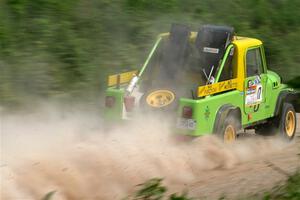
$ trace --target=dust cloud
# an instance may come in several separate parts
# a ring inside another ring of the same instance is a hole
[[[141,183],[151,178],[158,177],[164,178],[164,183],[171,189],[177,186],[191,183],[208,171],[230,169],[242,163],[265,156],[272,152],[278,151],[285,146],[276,140],[258,138],[246,139],[231,145],[225,145],[216,138],[209,136],[193,139],[185,139],[176,136],[172,130],[173,124],[164,119],[144,116],[137,120],[108,129],[105,122],[101,120],[98,112],[70,111],[54,108],[50,106],[33,113],[1,114],[1,199],[42,199],[47,193],[54,191],[53,199],[121,199],[133,193],[136,189],[136,185]]]

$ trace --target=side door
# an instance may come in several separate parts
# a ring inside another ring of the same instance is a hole
[[[263,50],[261,46],[254,46],[256,47],[251,47],[247,49],[246,53],[245,62],[245,68],[246,76],[244,84],[244,110],[247,115],[249,123],[266,118],[265,117],[265,112],[266,96],[265,98],[266,90],[267,77],[265,65],[263,61]]]

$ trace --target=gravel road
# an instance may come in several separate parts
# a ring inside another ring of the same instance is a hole
[[[6,200],[24,199],[28,200],[42,199],[48,192],[55,191],[53,200],[62,199],[82,200],[89,199],[121,199],[137,190],[136,185],[155,177],[162,177],[170,193],[187,190],[190,196],[208,199],[218,199],[225,195],[228,199],[239,198],[269,190],[275,186],[281,184],[300,167],[300,130],[298,125],[297,135],[294,142],[288,144],[263,138],[259,136],[241,137],[239,142],[232,146],[227,146],[211,136],[198,138],[193,141],[178,143],[171,139],[171,133],[168,125],[160,121],[156,122],[149,119],[141,119],[146,121],[138,123],[134,122],[132,127],[120,127],[109,133],[103,130],[101,122],[97,113],[83,112],[67,112],[55,111],[51,108],[45,111],[34,114],[13,114],[1,117],[1,155],[0,159],[1,191],[1,199]]]
[[[271,153],[266,156],[243,163],[234,167],[235,168],[224,170],[212,170],[199,174],[199,179],[195,182],[187,185],[187,187],[192,195],[198,197],[210,197],[207,199],[216,199],[221,196],[225,196],[229,198],[237,198],[258,193],[264,193],[264,191],[269,191],[275,186],[279,184],[283,184],[290,174],[293,174],[296,170],[300,168],[300,114],[298,114],[298,124],[295,142],[289,146],[277,152]],[[261,149],[257,149],[258,152]]]

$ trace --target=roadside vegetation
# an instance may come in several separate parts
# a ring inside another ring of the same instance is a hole
[[[286,183],[282,186],[274,188],[273,191],[270,192],[265,195],[264,200],[300,200],[300,171],[299,171],[292,176],[290,176]]]
[[[138,185],[138,191],[131,197],[126,198],[126,199],[131,200],[191,200],[193,199],[187,196],[189,195],[185,192],[181,193],[183,194],[178,194],[174,193],[169,195],[167,193],[167,187],[162,184],[162,180],[164,179],[157,178],[153,178],[142,184]]]
[[[168,188],[162,184],[163,179],[157,178],[153,178],[137,186],[137,190],[134,194],[122,199],[125,200],[195,200],[200,198],[190,197],[187,191],[179,193],[168,194]],[[289,177],[289,178],[284,185],[275,188],[271,191],[265,192],[265,195],[254,195],[250,197],[244,197],[239,200],[253,200],[251,199],[260,200],[258,199],[265,200],[300,200],[300,170],[293,175]],[[55,191],[51,191],[44,196],[41,200],[49,200],[53,199],[55,195]],[[226,196],[219,197],[219,200],[223,200],[227,199]]]
[[[171,23],[178,23],[189,24],[196,32],[203,23],[234,25],[236,31],[239,35],[260,38],[265,42],[267,57],[271,69],[279,73],[285,81],[293,79],[298,82],[300,57],[300,11],[300,0],[254,0],[250,1],[238,0],[227,1],[209,0],[188,0],[184,1],[174,0],[161,1],[157,0],[148,1],[142,0],[93,0],[89,1],[83,0],[2,0],[0,6],[0,105],[9,105],[14,106],[38,98],[46,98],[63,99],[75,101],[84,97],[84,101],[98,102],[102,91],[106,86],[106,78],[109,74],[133,68],[139,68],[144,60],[158,33],[169,31]]]
[[[180,193],[172,194],[168,195],[167,192],[168,191],[167,187],[162,184],[163,179],[154,178],[142,184],[138,185],[136,193],[131,197],[125,199],[132,200],[190,200],[195,199],[193,200],[200,199],[195,197],[191,198],[187,191]],[[245,197],[240,200],[249,200],[253,199],[260,200],[258,199],[265,200],[300,200],[300,170],[293,175],[289,177],[285,184],[281,186],[276,186],[273,190],[265,192],[264,196],[260,194],[259,195],[255,195],[251,197]],[[222,196],[218,199],[227,199],[226,196]]]

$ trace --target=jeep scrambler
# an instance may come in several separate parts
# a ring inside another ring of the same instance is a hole
[[[281,77],[267,68],[263,43],[257,39],[234,35],[234,28],[225,26],[205,25],[200,28],[198,32],[191,32],[188,26],[175,24],[171,28],[169,33],[160,34],[144,65],[138,70],[109,76],[105,102],[105,118],[111,120],[133,119],[137,113],[143,113],[147,111],[154,112],[159,111],[172,113],[176,118],[176,132],[187,135],[198,136],[209,134],[216,134],[226,142],[235,140],[239,130],[248,129],[255,129],[257,134],[277,134],[288,140],[293,140],[296,129],[296,112],[300,111],[298,100],[300,93],[282,83]]]

